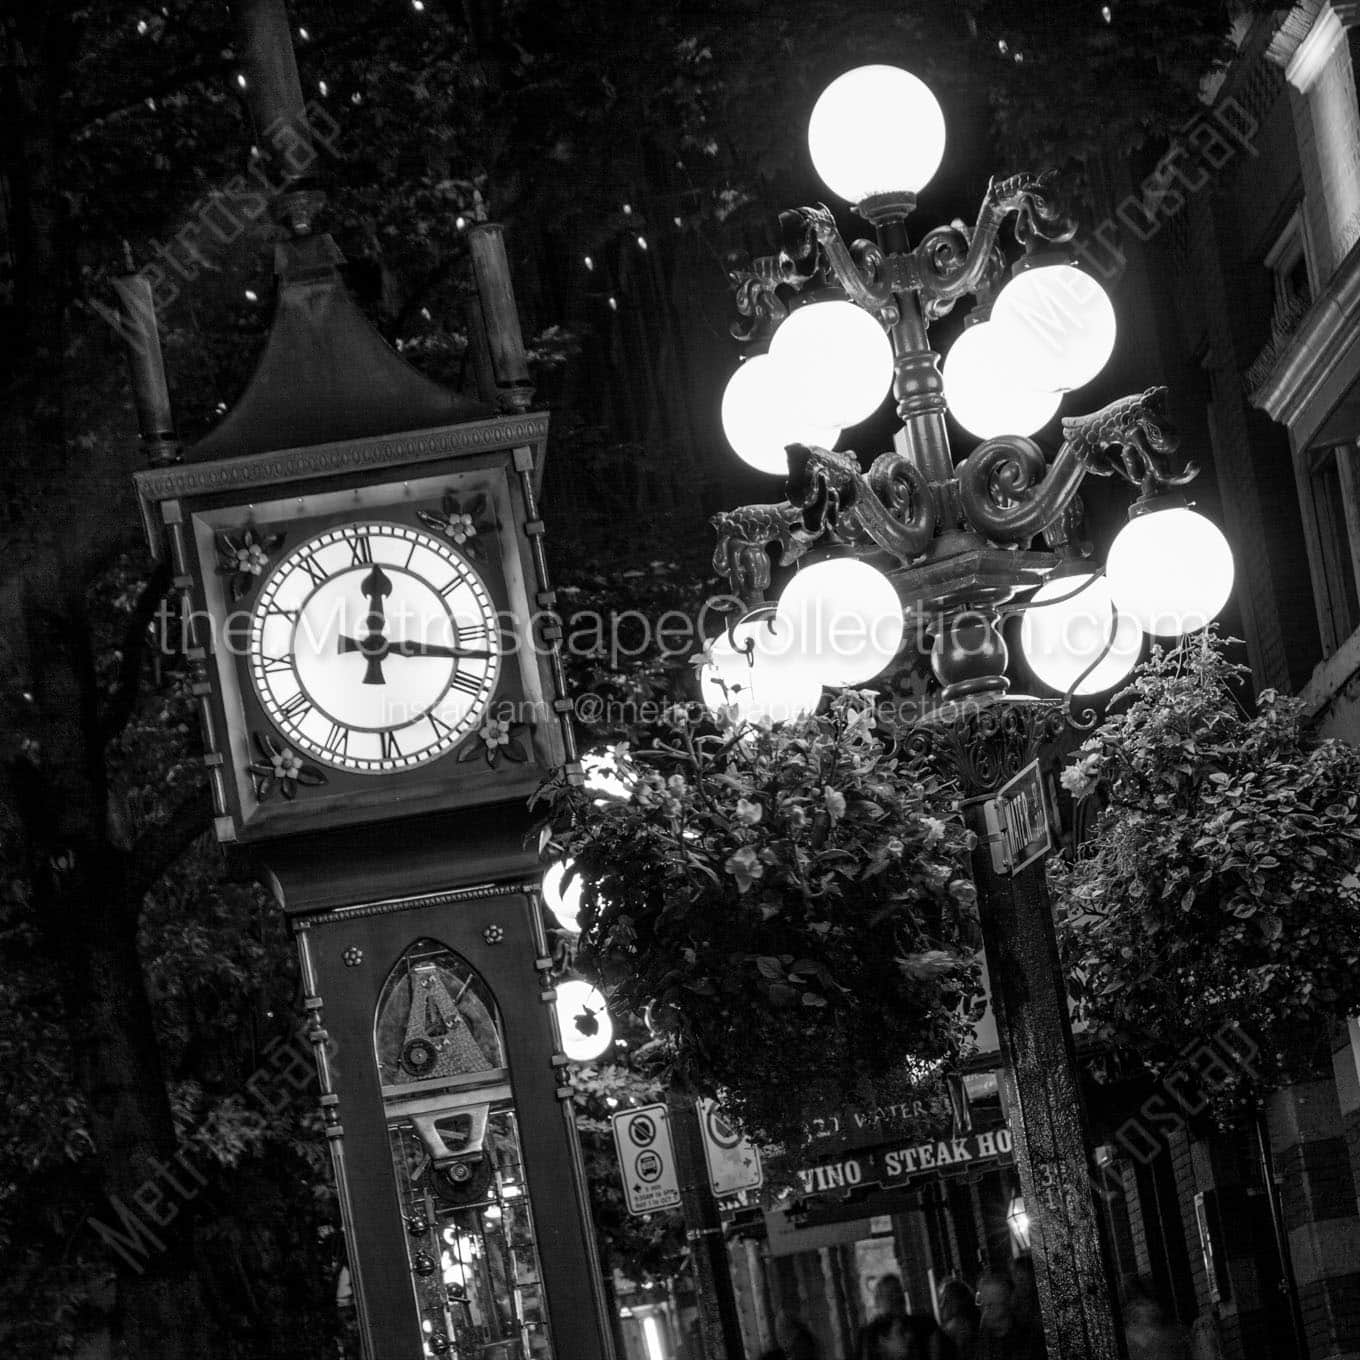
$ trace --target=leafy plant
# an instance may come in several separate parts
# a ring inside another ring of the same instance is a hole
[[[969,935],[976,893],[966,871],[971,838],[955,814],[951,791],[922,764],[903,756],[877,732],[865,695],[836,697],[825,714],[775,728],[737,726],[723,715],[715,727],[694,727],[682,713],[647,750],[615,749],[630,796],[608,800],[564,784],[555,788],[559,836],[583,877],[582,961],[612,993],[615,1006],[646,1014],[668,1057],[672,1078],[720,1099],[729,1114],[753,1139],[798,1145],[807,1109],[919,1082],[960,1053],[978,989]]]
[[[1360,754],[1341,742],[1310,737],[1299,701],[1263,690],[1252,714],[1241,707],[1236,694],[1246,670],[1227,659],[1224,641],[1208,633],[1169,650],[1155,648],[1062,779],[1077,798],[1099,796],[1107,802],[1075,863],[1051,865],[1062,943],[1080,1015],[1101,1035],[1156,1069],[1169,1065],[1181,1051],[1233,1025],[1260,1049],[1241,1070],[1238,1093],[1271,1085],[1307,1069],[1323,1018],[1354,1013],[1360,1002]]]

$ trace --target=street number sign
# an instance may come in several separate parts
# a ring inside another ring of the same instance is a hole
[[[680,1206],[681,1201],[676,1171],[676,1163],[666,1105],[657,1103],[615,1113],[611,1120],[628,1213],[639,1216]]]

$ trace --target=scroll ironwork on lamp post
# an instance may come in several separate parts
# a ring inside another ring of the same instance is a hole
[[[1042,855],[1018,867],[995,862],[986,804],[1018,773],[1053,762],[1057,742],[1094,715],[1075,716],[1076,698],[1115,686],[1135,663],[1145,633],[1171,637],[1203,626],[1225,603],[1232,581],[1231,553],[1218,529],[1188,506],[1181,491],[1196,469],[1172,464],[1178,441],[1166,418],[1166,390],[1154,387],[1061,422],[1061,443],[1051,459],[1031,436],[1053,418],[1066,394],[1098,373],[1114,345],[1114,310],[1097,283],[1077,271],[1066,249],[1075,227],[1059,210],[1049,176],[1016,175],[991,183],[973,225],[935,227],[913,245],[906,228],[917,195],[943,156],[944,120],[929,90],[907,71],[877,65],[848,72],[829,87],[812,113],[808,141],[819,174],[873,229],[873,238],[846,243],[829,209],[818,205],[781,215],[782,250],[734,274],[741,340],[771,337],[769,350],[739,367],[724,398],[724,425],[735,450],[755,467],[786,476],[786,499],[717,514],[715,565],[751,613],[712,654],[715,679],[741,715],[780,719],[815,701],[823,686],[863,684],[891,668],[909,624],[929,637],[937,693],[899,736],[956,772],[966,821],[979,835],[974,868],[1005,1082],[1049,1354],[1057,1360],[1105,1360],[1121,1354],[1108,1267],[1091,1190],[1087,1135]],[[1079,491],[1087,475],[1124,479],[1137,497],[1102,570],[1085,561]],[[856,453],[833,449],[843,428],[871,416],[891,386],[901,424],[893,445],[865,469]],[[1020,612],[1025,655],[1053,697],[1011,694],[1003,621]],[[975,299],[968,326],[943,364],[929,342],[929,326],[965,298]],[[982,442],[956,463],[945,422],[947,409]],[[769,600],[773,560],[798,570],[776,601]],[[1020,258],[1008,266],[1002,235],[1009,223]]]

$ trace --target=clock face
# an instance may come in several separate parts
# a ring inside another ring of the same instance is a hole
[[[411,769],[445,755],[481,722],[494,694],[500,671],[501,645],[496,609],[481,577],[461,554],[436,536],[405,525],[371,522],[343,525],[311,537],[282,558],[265,581],[251,619],[248,658],[254,688],[271,721],[288,740],[328,766],[358,773],[379,773]]]

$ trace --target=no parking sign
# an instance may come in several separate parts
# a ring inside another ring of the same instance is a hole
[[[611,1120],[627,1207],[630,1214],[642,1215],[679,1206],[681,1201],[676,1174],[675,1158],[666,1106],[658,1103],[615,1113]]]

